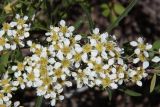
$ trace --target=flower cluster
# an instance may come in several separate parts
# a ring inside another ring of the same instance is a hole
[[[10,67],[7,67],[13,71],[13,77],[8,74],[8,72],[3,75],[0,81],[0,104],[4,104],[7,106],[11,105],[12,92],[17,90],[18,88],[23,89],[27,87],[32,87],[36,89],[37,96],[44,96],[45,99],[51,99],[51,105],[54,106],[57,100],[63,100],[65,96],[63,95],[65,87],[71,87],[73,83],[76,83],[78,89],[84,86],[93,87],[97,87],[95,86],[106,88],[117,89],[119,85],[121,85],[126,82],[130,82],[135,83],[139,86],[142,86],[142,79],[148,75],[146,71],[149,66],[149,59],[150,61],[149,51],[152,47],[152,45],[147,43],[145,45],[143,38],[138,38],[138,40],[130,42],[130,44],[134,49],[133,57],[133,61],[127,61],[125,57],[124,49],[119,46],[117,42],[116,37],[110,35],[106,32],[104,33],[100,33],[98,28],[93,29],[92,34],[87,36],[83,36],[79,34],[74,34],[74,26],[67,26],[65,21],[61,20],[58,27],[50,26],[49,31],[45,33],[45,37],[48,45],[42,45],[37,43],[33,43],[30,39],[26,42],[29,47],[29,51],[32,53],[31,56],[26,56],[22,62],[15,61]],[[1,31],[0,32],[0,51],[8,49],[15,50],[17,46],[24,47],[25,45],[23,40],[30,35],[29,30],[30,26],[26,22],[28,18],[27,16],[22,18],[18,15],[16,15],[16,21],[8,23],[4,23]],[[156,56],[151,60],[154,62],[159,62],[160,58]],[[15,107],[19,105],[19,102],[15,102]]]
[[[25,15],[22,19],[18,13],[16,16],[16,20],[9,23],[3,23],[3,25],[1,26],[3,26],[0,31],[0,51],[5,50],[14,50],[18,47],[17,46],[23,47],[25,46],[23,42],[24,38],[30,37],[29,36],[29,32],[30,28],[29,24],[26,24],[26,23],[28,19],[27,15],[26,17]]]

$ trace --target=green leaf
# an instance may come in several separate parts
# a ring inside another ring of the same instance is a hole
[[[78,29],[83,23],[83,19],[81,18],[79,18],[74,25],[75,29]]]
[[[141,96],[142,94],[129,89],[124,89],[126,90],[120,89],[119,90],[130,96]]]
[[[23,61],[23,56],[21,51],[17,49],[15,52],[15,59],[19,61]]]
[[[155,88],[156,80],[156,73],[154,73],[154,74],[151,81],[150,88],[150,93],[153,92],[154,88]]]
[[[109,9],[108,5],[106,4],[102,4],[100,7],[103,9]]]
[[[109,11],[110,13],[109,9],[105,9],[102,13],[103,16],[108,17],[109,15]]]
[[[4,65],[0,64],[0,73],[4,73],[6,70]]]
[[[112,93],[111,89],[107,88],[109,100],[110,102],[112,98]]]
[[[0,58],[0,64],[2,64],[5,68],[7,66],[9,59],[10,53],[9,52],[5,52],[5,54],[4,52]]]
[[[156,50],[160,49],[160,40],[156,40],[158,41],[155,41],[153,45],[153,49],[157,49]]]
[[[109,16],[110,10],[108,5],[106,4],[102,4],[100,7],[103,9],[102,14],[102,15],[106,17]]]
[[[115,13],[119,15],[123,13],[125,9],[122,4],[118,3],[114,5],[114,11],[117,12]]]
[[[110,15],[110,20],[112,23],[116,21],[117,19],[117,17],[114,13]]]

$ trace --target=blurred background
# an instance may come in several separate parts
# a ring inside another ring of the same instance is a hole
[[[43,37],[43,36],[50,25],[57,25],[60,20],[62,19],[66,20],[68,25],[72,25],[76,27],[76,33],[80,32],[85,35],[91,34],[91,29],[96,27],[100,28],[100,32],[105,32],[109,29],[110,25],[116,21],[120,15],[124,12],[126,8],[132,0],[0,0],[0,26],[5,21],[10,21],[16,13],[29,16],[29,17],[35,19],[33,24],[31,19],[32,27],[30,34],[32,35],[29,39],[36,41],[42,41],[36,37]],[[121,90],[110,90],[108,89],[103,91],[96,87],[92,89],[86,88],[79,91],[66,91],[67,94],[73,94],[67,98],[62,102],[57,103],[56,107],[160,107],[160,85],[158,79],[155,89],[154,93],[149,93],[150,77],[145,81],[143,87],[132,86],[128,86],[129,90],[124,92]],[[118,41],[121,45],[130,40],[135,39],[140,36],[144,37],[148,42],[152,42],[160,38],[160,0],[137,0],[138,1],[136,4],[128,14],[126,14],[126,17],[121,20],[118,26],[111,30],[110,34],[114,34],[118,39]],[[23,104],[27,107],[34,107],[35,100],[36,98],[34,89],[26,89],[25,91],[19,90],[15,95],[15,99],[12,100],[20,99]],[[43,101],[42,107],[49,107],[49,101]],[[73,86],[73,88],[69,90],[76,90]]]

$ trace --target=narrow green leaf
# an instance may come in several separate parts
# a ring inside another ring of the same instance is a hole
[[[43,98],[43,96],[37,96],[36,103],[35,107],[41,107]]]
[[[160,40],[156,40],[158,41],[155,41],[153,45],[153,49],[157,49],[156,50],[160,49]]]
[[[83,19],[81,18],[79,18],[74,25],[75,29],[78,29],[83,23]]]
[[[130,96],[141,96],[142,94],[129,89],[124,89],[126,90],[120,89],[119,90]]]
[[[122,4],[118,3],[114,4],[114,11],[117,12],[115,13],[119,15],[123,13],[125,9]]]
[[[151,81],[150,88],[150,93],[153,92],[154,88],[155,88],[156,80],[156,73],[154,73],[154,74]]]
[[[111,89],[107,88],[108,95],[109,99],[110,102],[112,98],[112,93]]]

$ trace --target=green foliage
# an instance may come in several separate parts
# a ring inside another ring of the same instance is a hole
[[[114,10],[116,14],[120,15],[124,12],[125,8],[122,4],[118,3],[117,3],[115,4],[114,5]]]
[[[121,91],[130,96],[135,96],[133,97],[139,96],[143,95],[142,94],[132,90],[128,89],[118,89]]]
[[[0,60],[0,64],[4,66],[5,68],[7,65],[9,60],[10,52],[5,52],[1,55]]]
[[[154,88],[155,88],[156,80],[156,73],[154,73],[154,74],[151,81],[150,88],[150,93],[153,92]]]
[[[1,54],[0,59],[0,73],[2,73],[6,72],[6,69],[4,68],[6,68],[9,61],[10,52],[5,52]]]
[[[160,40],[156,40],[158,41],[155,41],[153,45],[153,49],[157,50],[160,49]]]
[[[101,7],[103,9],[102,14],[103,16],[108,17],[110,13],[110,10],[108,5],[106,4],[102,4]]]

